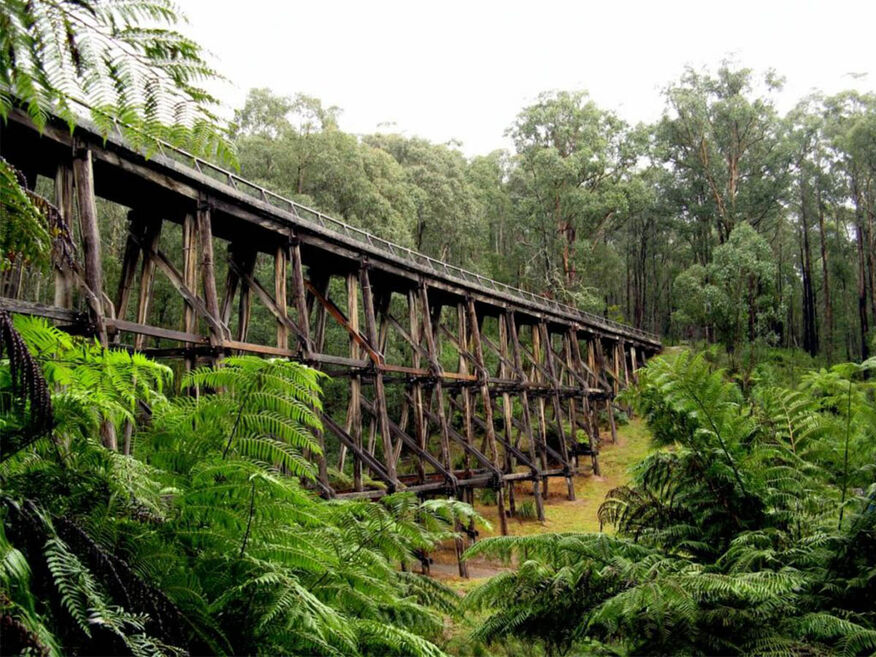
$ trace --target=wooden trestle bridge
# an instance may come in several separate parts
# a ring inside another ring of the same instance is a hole
[[[0,152],[34,187],[39,175],[54,180],[54,204],[81,244],[70,264],[55,267],[52,304],[50,282],[42,287],[43,303],[24,294],[21,271],[6,271],[0,289],[0,308],[49,318],[72,330],[98,336],[103,343],[130,347],[158,357],[181,358],[189,368],[234,352],[297,359],[348,383],[328,404],[342,420],[323,414],[325,455],[318,458],[318,486],[325,496],[375,496],[401,488],[423,494],[454,494],[471,501],[474,488],[495,488],[504,534],[507,503],[514,510],[513,483],[531,481],[537,515],[543,519],[543,498],[547,477],[565,477],[570,498],[575,495],[571,477],[579,467],[598,470],[599,414],[614,432],[613,397],[661,347],[657,336],[488,279],[379,238],[272,193],[229,172],[170,147],[147,158],[113,137],[106,139],[90,127],[78,127],[73,135],[66,124],[52,121],[41,133],[22,113],[14,112],[0,128]],[[126,242],[114,291],[104,284],[97,197],[128,208]],[[156,276],[165,277],[182,300],[182,325],[166,326],[152,296]],[[253,309],[276,325],[276,340],[251,340]],[[326,341],[326,334],[341,327],[347,339]],[[329,343],[343,343],[343,353],[332,353]],[[351,476],[329,478],[335,468]]]

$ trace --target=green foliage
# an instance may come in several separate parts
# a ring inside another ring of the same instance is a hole
[[[627,126],[612,113],[600,109],[582,92],[541,94],[536,103],[522,110],[509,131],[517,151],[517,161],[509,182],[519,217],[517,249],[525,249],[526,277],[540,289],[555,291],[579,305],[591,306],[599,302],[592,298],[593,291],[583,287],[578,275],[590,271],[597,260],[603,268],[610,253],[601,252],[598,239],[608,228],[613,217],[626,212],[628,199],[625,193],[626,175],[633,156],[627,140]]]
[[[174,442],[185,436],[186,450],[193,455],[201,455],[207,450],[221,450],[223,457],[232,455],[277,468],[285,473],[313,478],[310,464],[302,455],[302,449],[319,454],[321,450],[312,433],[322,429],[318,414],[321,409],[319,380],[323,377],[318,371],[287,361],[261,359],[250,355],[226,358],[223,368],[200,368],[187,375],[181,384],[184,390],[204,389],[218,391],[199,395],[195,403],[188,404],[178,403],[156,418],[157,431],[173,435]]]
[[[708,268],[698,264],[693,265],[678,276],[675,283],[678,290],[680,303],[675,320],[683,324],[711,325],[729,350],[744,341],[753,342],[757,338],[774,344],[778,337],[773,330],[782,315],[782,308],[775,308],[775,271],[771,249],[765,239],[746,223],[740,223],[732,231],[727,242],[715,248]]]
[[[772,70],[762,75],[726,60],[710,71],[688,69],[665,90],[665,112],[659,123],[632,127],[592,101],[584,91],[546,92],[521,111],[507,131],[514,148],[466,160],[454,147],[394,134],[356,136],[340,130],[338,109],[309,96],[279,97],[264,89],[253,90],[238,114],[237,138],[245,174],[273,189],[402,245],[529,290],[662,334],[665,340],[691,339],[722,343],[737,354],[754,347],[802,345],[811,355],[866,359],[876,320],[876,295],[872,280],[873,136],[876,105],[871,94],[843,93],[827,98],[815,94],[782,118],[773,103],[782,81]]]
[[[0,4],[0,120],[5,121],[14,108],[22,109],[42,129],[53,114],[73,126],[85,114],[106,135],[120,133],[135,147],[151,153],[161,149],[163,141],[197,154],[232,162],[236,160],[225,133],[213,111],[216,101],[203,86],[219,76],[209,65],[199,45],[175,29],[184,20],[172,0],[83,0],[72,2],[10,0]],[[52,227],[43,201],[24,189],[24,184],[5,160],[0,159],[0,269],[21,258],[42,265],[49,263]]]
[[[0,157],[0,272],[9,267],[12,262],[23,261],[45,266],[50,252],[51,242],[47,218],[38,200],[28,192],[19,172],[10,165],[4,158]]]
[[[810,372],[795,390],[756,380],[748,396],[702,355],[682,353],[673,358],[656,358],[640,373],[640,383],[632,401],[649,423],[658,449],[635,468],[632,484],[610,491],[599,511],[600,521],[614,526],[617,534],[555,534],[487,539],[470,548],[466,556],[487,555],[517,564],[515,569],[492,578],[466,596],[465,606],[487,613],[474,636],[490,642],[518,636],[542,645],[548,654],[563,654],[572,648],[636,654],[870,654],[876,641],[876,616],[872,607],[874,560],[872,529],[875,518],[872,454],[868,446],[854,441],[859,431],[872,438],[876,425],[873,415],[874,385],[862,377],[874,364],[836,366],[829,372]],[[863,495],[845,494],[851,477]],[[843,524],[842,512],[853,516]]]
[[[523,520],[533,520],[537,518],[537,511],[533,500],[525,500],[517,506],[515,514],[516,517]]]
[[[379,501],[322,501],[306,488],[312,474],[301,450],[318,451],[321,374],[297,363],[243,357],[227,358],[220,369],[196,369],[183,380],[183,390],[197,394],[166,398],[171,372],[140,355],[103,349],[73,338],[39,320],[16,321],[50,388],[55,408],[55,441],[40,440],[0,465],[5,513],[0,542],[0,577],[3,583],[0,611],[14,630],[5,646],[30,646],[37,653],[165,654],[436,655],[445,615],[455,615],[459,597],[441,584],[409,572],[418,555],[455,536],[455,527],[483,521],[469,506],[452,499],[423,501],[402,492]],[[135,423],[132,457],[109,451],[94,438],[102,421]],[[8,363],[0,363],[0,382],[9,383]]]

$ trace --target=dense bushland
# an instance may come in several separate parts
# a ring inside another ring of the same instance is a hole
[[[494,642],[525,637],[551,654],[749,654],[753,655],[870,654],[876,649],[876,477],[876,386],[866,375],[876,367],[876,361],[803,371],[795,383],[780,384],[781,374],[766,361],[759,366],[745,391],[705,357],[685,351],[675,357],[656,358],[640,374],[640,385],[627,397],[649,425],[656,450],[635,468],[632,484],[611,491],[598,511],[606,534],[554,534],[486,539],[469,549],[468,556],[485,555],[516,560],[515,570],[495,576],[465,597],[465,607],[486,613],[475,637]]]
[[[2,654],[66,655],[93,654],[171,655],[175,654],[440,655],[431,639],[440,638],[445,617],[457,612],[457,595],[433,580],[409,571],[419,555],[454,535],[454,525],[476,519],[470,507],[453,500],[418,501],[413,495],[398,494],[372,501],[322,501],[307,485],[315,479],[306,455],[319,452],[320,373],[299,364],[246,357],[227,358],[220,369],[193,370],[182,383],[183,394],[168,398],[171,370],[140,355],[104,349],[37,321],[0,314],[0,445],[3,451],[0,466],[0,607]],[[102,423],[110,423],[133,444],[131,457],[106,449],[99,440]]]

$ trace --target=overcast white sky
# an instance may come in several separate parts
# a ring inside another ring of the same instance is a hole
[[[663,108],[660,89],[680,76],[685,65],[713,67],[729,54],[741,64],[760,70],[773,67],[788,80],[778,104],[783,111],[815,87],[830,93],[849,88],[876,90],[876,0],[788,1],[784,0],[616,1],[505,0],[501,2],[444,0],[440,2],[373,0],[346,2],[338,0],[179,0],[190,21],[188,32],[214,55],[219,69],[232,81],[219,92],[228,107],[239,107],[249,88],[267,86],[280,94],[307,93],[342,108],[341,129],[360,134],[376,131],[381,123],[395,123],[387,129],[436,141],[460,140],[469,156],[508,146],[503,134],[521,108],[547,89],[586,89],[600,106],[613,109],[629,122],[656,120]],[[856,80],[851,74],[868,74]]]

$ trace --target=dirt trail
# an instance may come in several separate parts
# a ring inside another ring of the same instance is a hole
[[[599,531],[598,508],[608,491],[629,481],[629,468],[643,459],[649,451],[649,440],[643,421],[634,418],[629,424],[619,427],[617,444],[605,442],[600,450],[600,460],[601,476],[581,475],[574,478],[576,501],[567,501],[565,480],[561,478],[550,478],[548,495],[545,500],[545,522],[512,518],[508,520],[509,534],[520,535],[555,532],[582,532]],[[431,575],[466,591],[476,580],[492,576],[506,569],[502,564],[476,559],[469,562],[469,581],[459,577],[453,544],[449,543],[431,554],[435,562],[431,565]],[[492,530],[480,529],[480,538],[499,535],[497,507],[476,503],[476,509],[493,525]],[[518,506],[531,498],[531,484],[526,483],[515,486],[515,497]]]

